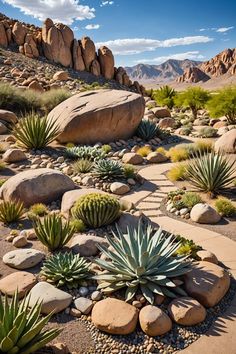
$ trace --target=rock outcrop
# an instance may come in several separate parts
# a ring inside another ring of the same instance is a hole
[[[210,76],[209,76],[203,72],[200,68],[196,67],[191,67],[186,70],[183,75],[177,78],[176,81],[180,83],[185,82],[192,83],[196,83],[200,81],[204,82],[210,79]]]

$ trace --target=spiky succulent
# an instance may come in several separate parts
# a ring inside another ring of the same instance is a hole
[[[34,149],[39,149],[43,148],[48,145],[56,138],[59,133],[59,128],[55,122],[51,121],[46,117],[41,117],[34,113],[32,113],[27,116],[19,121],[13,129],[13,134],[20,144],[29,149],[36,148]]]
[[[140,222],[136,229],[127,226],[127,233],[123,234],[117,227],[117,233],[113,232],[114,238],[106,236],[110,246],[109,249],[101,245],[97,246],[109,260],[95,259],[94,262],[100,266],[103,272],[95,277],[99,282],[98,289],[100,289],[105,293],[111,293],[122,288],[127,288],[125,293],[126,301],[131,300],[135,295],[139,288],[144,296],[151,305],[154,301],[154,294],[158,294],[170,297],[175,297],[181,295],[186,295],[182,288],[176,285],[174,278],[185,274],[189,269],[189,264],[184,256],[175,257],[173,256],[180,246],[180,242],[175,242],[171,234],[168,238],[160,229],[154,233],[150,225],[146,226]]]
[[[86,158],[84,158],[79,160],[75,162],[74,162],[72,166],[75,173],[88,173],[92,170],[93,166],[93,162],[90,160]]]
[[[96,147],[86,146],[74,146],[76,147],[72,147],[66,148],[66,154],[69,158],[76,159],[88,159],[93,161],[101,159],[105,157],[106,155],[106,153],[101,149]]]
[[[235,165],[235,161],[230,162],[228,158],[221,153],[217,154],[213,152],[209,154],[195,154],[194,158],[188,163],[186,177],[190,182],[194,186],[198,189],[202,191],[206,192],[212,195],[216,194],[228,186],[233,182],[234,178],[234,174],[236,171]]]
[[[153,138],[158,135],[159,130],[158,126],[153,122],[152,122],[148,119],[142,119],[136,131],[136,135],[142,139],[147,141]]]
[[[70,289],[77,288],[79,284],[82,284],[85,279],[89,277],[89,264],[84,258],[79,256],[80,255],[75,255],[71,252],[65,253],[60,253],[60,252],[56,254],[51,256],[45,261],[41,270],[41,274],[45,277],[48,282],[53,283],[58,287],[66,285]]]
[[[120,178],[124,177],[124,170],[122,166],[118,161],[114,161],[110,159],[103,159],[96,161],[94,164],[93,170],[92,172],[95,177],[98,177],[105,180],[105,179],[109,179]]]
[[[67,244],[72,237],[74,233],[74,228],[70,225],[69,220],[63,224],[62,217],[53,213],[43,218],[42,222],[39,217],[33,221],[34,229],[37,237],[41,243],[47,247],[51,251],[61,248],[66,244]]]
[[[24,298],[22,302],[19,303],[17,291],[10,302],[6,295],[4,302],[0,295],[0,353],[13,354],[30,354],[35,352],[57,337],[61,331],[60,329],[43,330],[44,327],[48,322],[52,314],[50,314],[43,318],[40,318],[41,304],[37,303],[29,310],[29,298]]]
[[[0,221],[4,223],[4,224],[8,224],[12,222],[18,221],[23,215],[24,211],[24,207],[22,202],[20,201],[8,200],[10,201],[4,201],[0,203]]]
[[[77,201],[75,205],[72,209],[72,213],[73,217],[77,219],[81,219],[87,226],[91,227],[96,228],[110,224],[117,219],[120,214],[120,204],[118,200],[114,197],[106,194],[96,193],[91,193],[80,197]]]

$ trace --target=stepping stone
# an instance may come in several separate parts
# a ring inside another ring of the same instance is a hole
[[[7,253],[3,256],[3,262],[10,267],[22,270],[36,266],[36,265],[42,261],[45,256],[44,253],[35,249],[17,249],[19,250],[14,250]]]
[[[62,311],[70,305],[72,301],[72,296],[66,292],[63,291],[46,282],[39,282],[32,288],[28,296],[29,296],[29,306],[32,307],[34,306],[36,302],[42,302],[42,304],[41,313],[46,314],[53,312],[54,314]]]
[[[0,280],[0,292],[7,295],[12,296],[13,296],[17,289],[19,299],[23,298],[26,293],[30,291],[37,282],[36,276],[28,272],[23,271],[21,272],[15,272],[5,277]]]

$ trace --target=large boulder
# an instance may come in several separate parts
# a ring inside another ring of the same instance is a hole
[[[161,129],[174,128],[176,124],[176,123],[175,119],[170,117],[165,117],[167,118],[163,118],[159,121],[158,125]]]
[[[236,151],[236,129],[231,129],[220,137],[215,143],[215,151],[217,152],[221,151],[227,153],[235,153]]]
[[[1,21],[0,23],[0,45],[3,47],[7,47],[8,45],[8,40],[4,25]]]
[[[177,323],[181,325],[187,326],[191,326],[195,325],[204,321],[206,316],[206,311],[204,307],[196,300],[192,298],[188,297],[183,297],[175,299],[169,304],[168,309],[169,313],[172,319]]]
[[[14,199],[22,201],[26,207],[27,207],[36,203],[49,203],[61,197],[66,191],[74,189],[75,187],[74,183],[69,177],[58,171],[46,168],[41,168],[43,169],[38,169],[25,171],[11,177],[4,183],[0,190],[0,194],[2,199],[7,200]]]
[[[20,22],[15,22],[15,23],[12,29],[12,33],[14,41],[19,45],[23,45],[25,40],[25,38],[27,31],[25,26]]]
[[[10,163],[17,162],[19,162],[27,159],[27,157],[23,151],[19,149],[15,148],[11,148],[11,149],[6,150],[2,157],[3,161]]]
[[[216,305],[224,296],[227,292],[229,288],[230,284],[230,279],[229,275],[226,270],[219,266],[215,264],[205,261],[201,261],[193,266],[192,265],[192,270],[185,275],[184,278],[186,292],[192,297],[198,300],[203,306],[208,307],[212,307]]]
[[[88,37],[83,37],[80,44],[81,46],[82,55],[86,70],[89,71],[92,63],[95,58],[96,60],[96,49],[93,41]]]
[[[107,79],[113,79],[114,75],[114,57],[110,49],[109,49],[105,46],[103,46],[98,49],[98,57],[101,69],[101,72],[103,76]]]
[[[164,107],[154,107],[156,108],[152,108],[151,111],[155,114],[156,118],[160,118],[171,117],[171,115],[170,110]]]
[[[83,92],[69,98],[57,106],[49,113],[48,118],[57,123],[60,128],[60,133],[57,139],[62,143],[70,142],[84,144],[93,144],[99,141],[103,143],[129,138],[133,135],[143,116],[145,106],[143,97],[132,92],[117,90],[97,90],[95,91]]]
[[[74,39],[72,49],[73,64],[73,68],[78,71],[83,71],[85,70],[85,66],[84,61],[82,56],[82,52],[81,48],[80,43],[78,40]]]
[[[137,324],[138,318],[138,310],[133,306],[121,300],[113,298],[107,298],[96,303],[93,308],[91,318],[94,325],[99,329],[107,333],[125,335],[131,333],[135,330]]]
[[[220,214],[218,214],[216,210],[209,205],[207,204],[201,203],[197,203],[192,209],[190,213],[190,216],[191,220],[201,224],[216,224],[221,218]]]
[[[166,315],[164,311],[159,308],[155,306],[149,305],[147,305],[141,309],[139,316],[139,319],[140,325],[142,329],[147,335],[151,336],[155,336],[162,335],[166,333],[171,330],[172,326],[172,322],[168,315]]]

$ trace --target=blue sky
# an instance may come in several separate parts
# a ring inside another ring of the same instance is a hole
[[[236,0],[170,0],[166,1],[160,0],[58,0],[0,0],[0,11],[11,17],[16,18],[29,23],[33,23],[40,26],[43,20],[47,17],[67,24],[74,30],[76,38],[80,38],[85,35],[90,36],[97,45],[105,44],[112,49],[115,55],[116,66],[132,66],[140,62],[151,64],[159,64],[170,58],[182,59],[187,58],[198,60],[207,60],[226,48],[234,48],[236,44]]]

